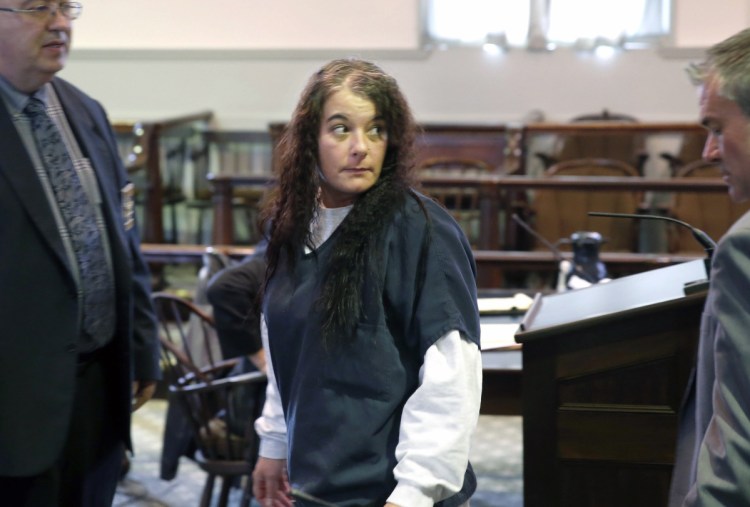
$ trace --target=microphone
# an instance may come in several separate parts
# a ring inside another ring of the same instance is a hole
[[[566,260],[564,256],[560,250],[525,222],[515,213],[512,214],[512,219],[529,233],[545,245],[553,254],[557,262],[560,262]],[[572,261],[571,265],[574,274],[586,282],[592,284],[596,284],[599,280],[593,275],[584,270],[581,266]]]
[[[649,219],[662,220],[676,223],[690,230],[693,236],[701,245],[705,249],[708,259],[711,259],[713,253],[716,247],[716,243],[712,240],[708,234],[698,228],[694,227],[683,221],[670,217],[658,215],[638,214],[620,213],[588,212],[588,216],[603,217]]]

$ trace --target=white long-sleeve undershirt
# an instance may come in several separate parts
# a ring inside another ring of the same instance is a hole
[[[482,377],[481,354],[476,344],[462,338],[457,331],[450,331],[427,350],[419,375],[420,385],[405,404],[401,422],[399,442],[396,449],[397,465],[394,470],[397,486],[387,501],[398,505],[414,507],[428,506],[461,490],[468,459],[471,437],[477,423],[481,392]],[[261,335],[267,355],[268,384],[265,404],[262,415],[254,424],[261,439],[260,456],[277,459],[287,459],[286,425],[268,347],[268,335],[264,317],[261,321]]]

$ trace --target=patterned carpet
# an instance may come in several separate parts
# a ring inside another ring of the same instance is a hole
[[[166,400],[154,399],[134,415],[133,435],[136,454],[132,459],[130,472],[121,483],[114,504],[118,507],[189,507],[198,505],[206,474],[187,458],[182,458],[177,478],[171,481],[164,481],[159,478],[159,466],[166,408]],[[523,507],[522,450],[521,417],[481,416],[474,438],[471,460],[478,477],[478,489],[471,501],[471,507]],[[230,505],[239,505],[239,491],[234,491]],[[217,484],[215,496],[219,497]]]

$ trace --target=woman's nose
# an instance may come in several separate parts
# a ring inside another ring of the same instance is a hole
[[[354,134],[352,137],[351,154],[355,156],[363,155],[367,153],[367,145],[363,135]]]

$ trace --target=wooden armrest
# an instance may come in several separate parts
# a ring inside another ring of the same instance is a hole
[[[204,382],[190,383],[189,376],[180,378],[178,383],[169,386],[169,390],[176,393],[185,392],[196,393],[211,392],[224,389],[228,389],[236,386],[263,382],[267,381],[267,376],[261,372],[250,372],[237,375],[230,376],[208,382]]]

